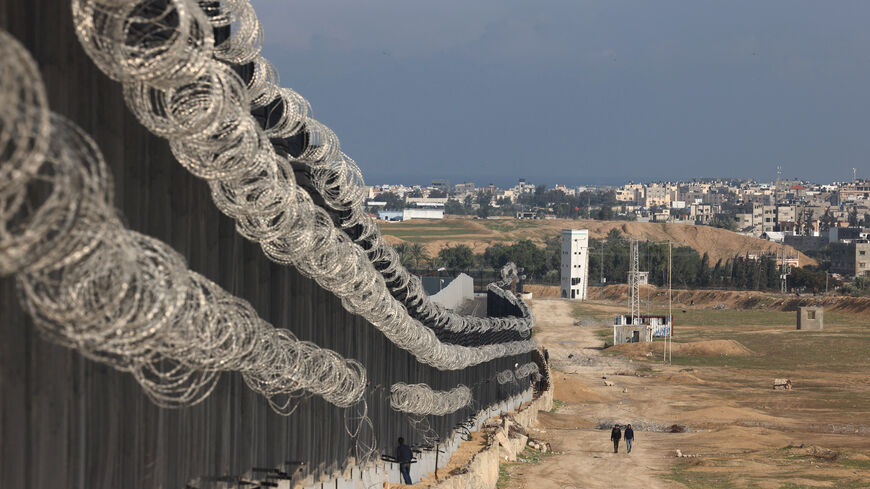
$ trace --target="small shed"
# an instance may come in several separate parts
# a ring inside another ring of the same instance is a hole
[[[614,325],[614,345],[625,344],[623,343],[652,342],[652,329],[649,325],[643,324],[630,324],[626,325]]]
[[[820,330],[824,329],[824,322],[823,318],[824,314],[824,307],[799,307],[797,313],[796,330]]]

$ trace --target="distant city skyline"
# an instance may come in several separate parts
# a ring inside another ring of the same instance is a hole
[[[528,176],[520,176],[515,179],[503,178],[492,180],[469,178],[454,178],[438,177],[427,178],[420,176],[410,176],[405,179],[398,179],[394,177],[388,181],[376,181],[372,179],[367,179],[366,184],[371,186],[394,185],[419,186],[423,187],[430,186],[433,181],[446,180],[452,185],[461,184],[469,182],[474,183],[477,188],[492,184],[500,188],[509,188],[517,185],[520,179],[524,179],[527,183],[537,185],[543,184],[550,188],[560,184],[569,187],[595,186],[600,187],[605,186],[616,187],[631,183],[641,183],[648,184],[656,182],[690,182],[694,180],[750,180],[760,183],[771,183],[776,180],[776,176],[769,179],[760,179],[748,177],[725,177],[695,176],[676,178],[653,178],[629,180],[625,180],[614,177],[610,179],[585,179],[577,182],[551,179],[543,179],[539,180]],[[848,178],[823,180],[815,180],[782,174],[781,180],[796,180],[805,181],[821,185],[853,181],[850,174]]]
[[[314,117],[328,124],[342,140],[342,149],[359,163],[367,182],[424,180],[434,176],[504,183],[523,176],[542,182],[619,182],[703,175],[773,179],[779,164],[787,173],[815,180],[849,179],[853,166],[865,177],[870,167],[870,28],[870,1],[821,2],[808,0],[733,0],[728,2],[704,0],[616,1],[564,0],[529,3],[516,0],[443,1],[437,2],[323,0],[316,2],[256,2],[265,33],[264,53],[280,71],[282,85],[295,89],[312,103]]]

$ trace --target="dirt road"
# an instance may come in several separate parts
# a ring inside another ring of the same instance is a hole
[[[676,435],[641,431],[635,426],[636,442],[631,454],[627,454],[623,443],[618,454],[613,454],[609,428],[599,429],[598,424],[613,420],[624,424],[641,417],[630,394],[641,387],[637,377],[612,375],[617,372],[626,373],[632,370],[632,364],[621,359],[601,356],[600,352],[603,342],[588,328],[574,326],[569,301],[535,301],[534,310],[540,330],[536,338],[549,349],[555,379],[556,399],[564,402],[555,413],[541,413],[539,427],[531,430],[534,435],[548,440],[558,455],[545,458],[538,464],[522,464],[507,468],[513,473],[507,487],[544,489],[573,487],[586,489],[637,488],[659,489],[682,487],[658,477],[668,471],[674,456],[671,441],[665,439]],[[605,378],[615,386],[605,386]]]
[[[720,366],[679,367],[662,365],[654,351],[636,361],[602,352],[603,341],[597,334],[603,317],[623,308],[599,303],[584,303],[585,311],[597,311],[597,318],[582,319],[583,326],[574,325],[574,303],[557,299],[536,299],[531,304],[538,321],[536,337],[549,350],[557,405],[554,413],[540,413],[538,426],[529,430],[534,437],[549,441],[556,454],[527,462],[503,465],[502,488],[655,489],[733,487],[765,489],[802,488],[870,488],[870,427],[865,424],[870,386],[863,371],[842,370],[835,375],[824,372],[813,374],[791,370],[803,379],[801,388],[789,392],[775,391],[768,387],[774,371]],[[636,437],[633,452],[627,455],[623,444],[615,455],[608,434],[613,423],[632,423]],[[863,328],[841,330],[850,334],[862,334]],[[676,450],[693,457],[676,458]],[[673,432],[675,424],[685,432]]]

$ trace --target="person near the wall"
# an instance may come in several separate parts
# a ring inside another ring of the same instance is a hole
[[[410,473],[410,468],[413,458],[413,454],[409,446],[404,443],[404,438],[400,437],[398,439],[398,445],[396,449],[396,458],[399,463],[400,473],[403,479],[404,483],[409,485],[412,484]]]
[[[627,453],[631,453],[634,436],[633,430],[630,423],[626,428],[624,433],[624,437],[626,442]]]
[[[616,424],[612,427],[611,436],[611,440],[613,441],[614,453],[618,453],[619,442],[622,436],[622,431],[621,433],[620,425]]]

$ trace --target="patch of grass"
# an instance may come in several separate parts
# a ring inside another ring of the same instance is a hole
[[[693,469],[699,466],[699,461],[693,460],[691,461],[679,462],[674,465],[666,478],[683,485],[690,489],[741,489],[751,487],[743,485],[737,486],[732,474],[728,473],[707,473]]]
[[[506,487],[510,479],[511,475],[509,471],[509,464],[500,464],[499,469],[499,476],[496,487],[501,488]]]
[[[840,458],[839,463],[845,467],[862,470],[866,470],[870,471],[870,460],[864,460],[844,459]]]
[[[823,478],[825,479],[814,479],[820,482],[833,482],[834,485],[828,487],[835,487],[838,489],[864,489],[869,487],[866,482],[859,479]],[[819,485],[810,485],[791,483],[784,483],[777,489],[818,489]]]
[[[554,399],[553,402],[553,406],[549,412],[552,413],[556,413],[559,409],[565,405],[566,405],[566,402]]]
[[[726,339],[736,340],[754,352],[751,356],[673,356],[674,364],[689,366],[729,367],[756,370],[810,370],[837,373],[855,372],[866,367],[867,353],[870,349],[870,330],[865,319],[857,314],[830,313],[825,315],[825,331],[795,331],[795,312],[753,310],[689,310],[685,313],[675,313],[675,342],[687,342]]]
[[[538,464],[545,458],[557,455],[556,453],[552,452],[543,453],[527,447],[521,453],[517,455],[517,461],[515,462],[499,463],[499,476],[496,487],[498,488],[502,488],[507,486],[512,475],[512,468],[516,467],[523,464]]]
[[[524,229],[539,227],[537,223],[527,220],[480,220],[481,224],[485,227],[493,231],[508,232]]]
[[[592,318],[595,320],[607,325],[612,325],[614,318],[616,314],[602,309],[594,304],[580,303],[572,304],[572,317],[577,318]]]

